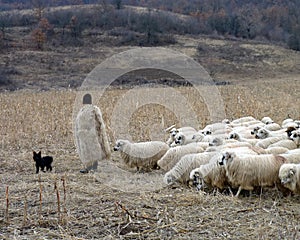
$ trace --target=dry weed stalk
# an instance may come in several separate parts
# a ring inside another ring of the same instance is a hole
[[[119,206],[121,208],[123,212],[127,214],[128,218],[128,221],[131,222],[132,222],[132,220],[134,217],[128,210],[126,207],[117,201],[115,202],[116,208],[116,210]]]
[[[6,189],[6,223],[9,224],[9,186],[7,186]]]
[[[62,222],[61,221],[61,217],[60,202],[60,196],[58,188],[56,179],[55,178],[54,187],[55,192],[56,190],[57,203],[58,219],[58,223]]]
[[[27,195],[25,195],[24,198],[24,213],[23,222],[23,226],[26,226],[27,224],[27,213],[28,209],[27,200]]]
[[[62,176],[61,180],[63,185],[63,191],[64,195],[63,199],[64,211],[65,215],[67,213],[66,204],[66,176],[64,176],[66,175]]]
[[[39,222],[41,221],[42,215],[42,185],[41,180],[41,176],[40,174],[38,179],[39,183]]]

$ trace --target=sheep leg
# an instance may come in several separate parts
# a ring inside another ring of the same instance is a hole
[[[232,191],[230,187],[228,187],[228,189],[230,193],[231,196],[233,197],[234,196]]]
[[[237,193],[236,193],[235,197],[238,197],[242,189],[241,185],[238,189]]]
[[[204,184],[204,180],[205,179],[201,178],[201,186],[204,190],[205,182]]]

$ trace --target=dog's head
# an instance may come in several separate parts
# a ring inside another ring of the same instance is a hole
[[[36,162],[41,160],[41,152],[40,150],[37,154],[34,150],[33,152],[33,158],[35,162],[36,160]]]

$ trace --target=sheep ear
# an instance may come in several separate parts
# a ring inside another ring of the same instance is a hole
[[[230,158],[230,153],[229,152],[225,152],[223,155],[226,160]]]
[[[295,170],[294,169],[290,169],[289,173],[291,173],[289,174],[293,176],[295,174]]]

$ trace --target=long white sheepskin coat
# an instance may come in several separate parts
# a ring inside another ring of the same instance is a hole
[[[224,164],[227,176],[229,181],[233,187],[238,187],[239,189],[236,195],[237,197],[242,189],[252,191],[256,187],[274,186],[276,183],[280,183],[278,175],[280,167],[286,161],[283,157],[279,156],[269,155],[243,155],[245,154],[238,155],[232,152],[225,152],[219,164]]]
[[[287,164],[283,164],[280,168],[279,173],[279,177],[283,186],[291,190],[292,192],[300,194],[300,164],[295,164],[289,163]]]
[[[85,166],[87,170],[97,169],[98,161],[109,159],[111,155],[111,151],[106,131],[105,123],[104,123],[100,109],[94,105],[84,105],[80,110],[76,117],[74,130],[76,142],[77,150],[80,158],[82,162]]]
[[[117,140],[115,147],[114,148],[115,151],[120,151],[121,157],[126,165],[131,168],[135,167],[139,170],[149,170],[155,168],[157,165],[157,161],[168,151],[169,147],[166,143],[159,141],[140,142],[136,143],[132,143],[127,140],[121,140]]]

